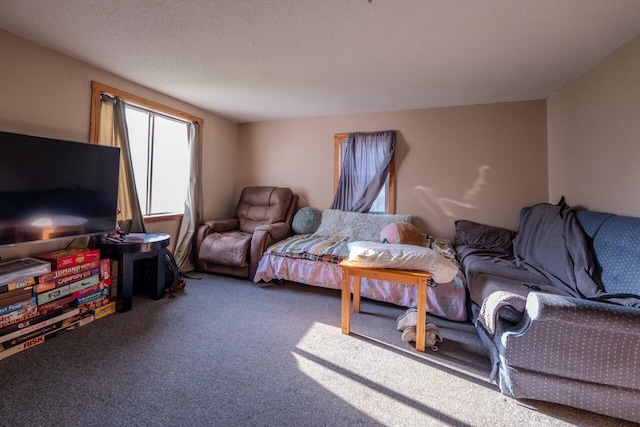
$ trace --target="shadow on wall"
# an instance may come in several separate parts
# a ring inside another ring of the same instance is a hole
[[[486,176],[490,166],[486,165],[482,165],[477,168],[477,177],[469,189],[462,196],[459,200],[441,197],[437,190],[427,187],[417,186],[412,189],[414,196],[422,203],[431,219],[436,219],[444,216],[454,218],[463,218],[468,217],[469,211],[478,209],[476,203],[486,184]]]

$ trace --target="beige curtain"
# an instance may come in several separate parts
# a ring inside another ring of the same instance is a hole
[[[126,232],[147,232],[145,227],[136,189],[129,147],[128,135],[124,110],[124,103],[121,99],[102,94],[101,99],[99,144],[121,148],[121,156],[119,176],[118,201],[118,219],[121,229]]]
[[[200,149],[200,128],[198,123],[194,122],[188,126],[189,136],[190,174],[189,187],[187,193],[187,198],[185,202],[185,209],[176,242],[175,249],[175,255],[176,261],[181,270],[185,271],[190,271],[194,269],[193,257],[193,240],[196,231],[196,227],[203,218],[202,193]]]

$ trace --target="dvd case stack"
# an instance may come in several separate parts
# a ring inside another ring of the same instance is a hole
[[[39,344],[61,333],[89,323],[94,320],[115,312],[115,303],[110,299],[111,275],[110,259],[100,259],[100,253],[98,249],[73,248],[0,263],[0,360]]]

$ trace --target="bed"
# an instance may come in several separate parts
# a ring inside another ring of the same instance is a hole
[[[387,225],[396,221],[410,222],[410,215],[374,215],[328,210],[322,212],[322,220],[317,230],[311,234],[298,234],[277,243],[267,249],[260,260],[254,280],[257,283],[261,281],[284,280],[314,286],[336,289],[341,289],[341,270],[338,264],[349,256],[349,243],[360,241],[380,241],[380,232]],[[445,283],[437,283],[430,279],[427,297],[427,313],[455,321],[467,320],[465,278],[459,270],[454,279]],[[363,278],[361,284],[361,296],[369,299],[391,303],[406,307],[416,307],[417,287],[399,283]],[[453,247],[449,241],[424,235],[423,245],[437,252],[452,262],[457,264]]]

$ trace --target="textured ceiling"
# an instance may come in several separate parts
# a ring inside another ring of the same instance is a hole
[[[0,28],[184,101],[242,123],[267,120],[547,98],[640,33],[640,0],[353,0],[1,0],[0,5]]]

